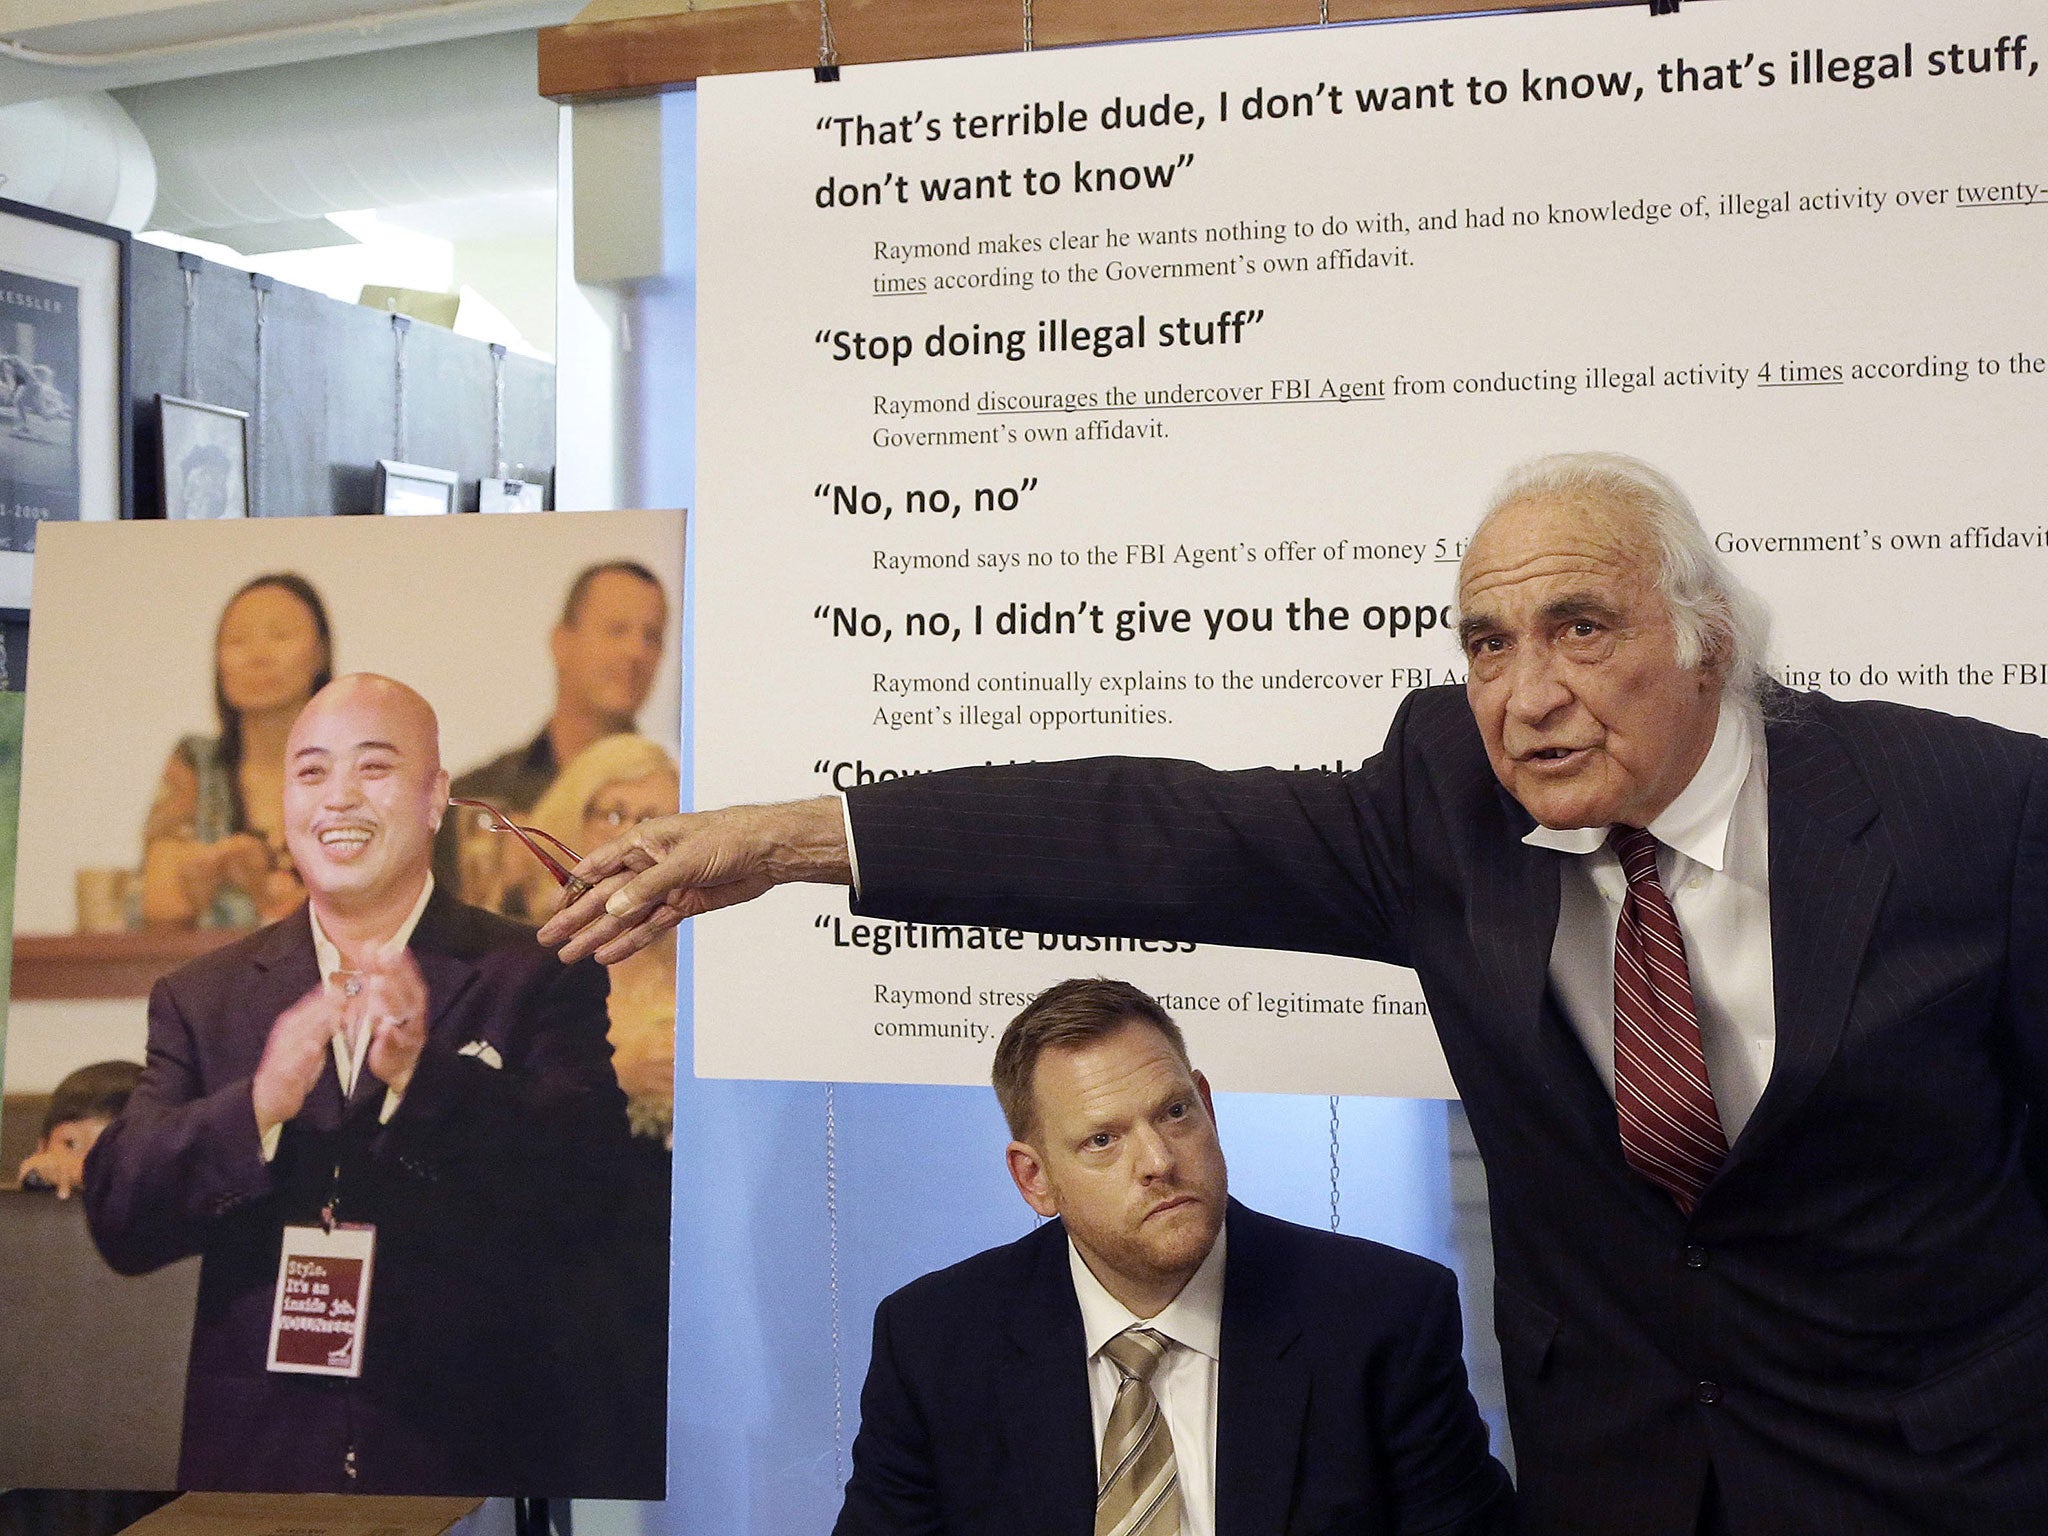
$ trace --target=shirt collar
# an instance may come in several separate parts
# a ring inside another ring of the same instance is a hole
[[[1728,835],[1738,796],[1751,770],[1758,736],[1748,710],[1722,697],[1714,739],[1699,769],[1684,789],[1647,828],[1655,838],[1707,868],[1720,872],[1726,865]],[[1606,844],[1611,829],[1606,826],[1557,830],[1539,825],[1521,839],[1526,844],[1578,855],[1594,853]]]
[[[1220,1361],[1220,1337],[1227,1233],[1220,1228],[1216,1240],[1193,1276],[1168,1306],[1150,1320],[1137,1318],[1100,1284],[1069,1237],[1068,1246],[1070,1269],[1083,1320],[1087,1357],[1091,1362],[1109,1340],[1140,1322],[1183,1346]]]
[[[319,972],[324,982],[346,968],[338,949],[323,930],[313,905],[309,901],[307,909]],[[387,954],[394,954],[407,946],[435,889],[433,877],[430,871],[420,894],[409,914],[384,947]]]

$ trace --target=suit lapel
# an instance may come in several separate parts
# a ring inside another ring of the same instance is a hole
[[[1310,1390],[1310,1360],[1298,1343],[1300,1324],[1271,1261],[1258,1216],[1232,1200],[1229,1209],[1218,1395],[1215,1536],[1266,1536],[1287,1529]]]
[[[1550,960],[1560,914],[1561,867],[1566,855],[1521,841],[1536,822],[1505,791],[1488,779],[1488,802],[1495,823],[1475,833],[1486,854],[1469,859],[1469,940],[1488,993],[1481,1018],[1499,1020],[1503,1045],[1527,1064],[1529,1086],[1547,1103],[1571,1113],[1597,1144],[1611,1146],[1620,1157],[1613,1104],[1580,1041],[1559,1010],[1545,1006],[1550,994]]]
[[[1730,1154],[1730,1168],[1754,1154],[1794,1113],[1816,1086],[1840,1043],[1856,982],[1893,871],[1879,830],[1870,832],[1879,808],[1862,777],[1832,732],[1793,718],[1768,724],[1770,903],[1777,1040],[1772,1073],[1762,1099]]]
[[[437,887],[423,912],[409,946],[428,990],[428,1028],[430,1038],[439,1039],[455,1029],[448,1019],[450,1011],[477,976],[476,958],[489,949],[488,939],[478,934],[468,919],[468,911]]]
[[[269,933],[252,959],[252,981],[241,1002],[251,1021],[250,1038],[265,1041],[278,1016],[312,990],[320,981],[309,919],[304,907],[292,916],[280,921]],[[314,1128],[328,1132],[338,1127],[344,1117],[344,1101],[331,1049],[326,1055],[322,1072],[299,1115]]]
[[[1006,1313],[1008,1368],[998,1371],[1000,1413],[1005,1443],[1011,1452],[1004,1476],[1016,1480],[1010,1496],[1020,1515],[1018,1529],[1053,1533],[1057,1536],[1090,1536],[1094,1526],[1096,1463],[1084,1328],[1073,1286],[1063,1225],[1055,1220],[1031,1236],[1028,1267]]]
[[[1548,986],[1548,965],[1559,912],[1559,858],[1555,851],[1533,847],[1519,840],[1530,824],[1524,812],[1519,826],[1511,818],[1505,830],[1506,857],[1475,861],[1475,870],[1485,874],[1471,886],[1471,939],[1493,990],[1505,1003],[1505,1016],[1519,1032],[1533,1030],[1542,1016],[1542,1001]]]
[[[448,1020],[450,1010],[475,979],[476,967],[472,958],[488,946],[478,943],[464,918],[464,909],[437,886],[423,911],[408,946],[422,976],[428,995],[428,1038],[457,1049],[463,1042],[443,1038],[456,1030]],[[371,1102],[381,1108],[384,1085],[365,1067],[357,1075],[346,1109],[352,1115]],[[310,929],[306,945],[311,953]]]

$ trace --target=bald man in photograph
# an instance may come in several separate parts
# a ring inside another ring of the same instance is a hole
[[[653,821],[586,858],[576,899],[541,932],[569,957],[613,958],[681,920],[792,880],[854,882],[861,914],[1344,954],[1415,968],[1487,1171],[1497,1277],[1495,1309],[1525,1531],[1551,1536],[2022,1535],[2048,1531],[2048,1228],[2041,1157],[2048,1097],[2048,756],[2041,738],[1926,710],[1788,691],[1763,670],[1768,616],[1726,569],[1683,493],[1655,468],[1616,454],[1539,459],[1508,476],[1467,545],[1457,588],[1467,684],[1409,694],[1377,755],[1355,772],[1215,771],[1189,763],[1123,758],[962,770],[904,778],[829,799]]]
[[[430,1494],[652,1494],[612,1487],[571,1449],[582,1442],[566,1416],[590,1397],[575,1381],[561,1296],[590,1213],[606,1208],[627,1139],[626,1107],[609,1062],[604,971],[592,963],[562,967],[520,926],[453,901],[434,887],[429,862],[448,794],[433,710],[415,691],[387,678],[359,673],[334,680],[304,707],[287,742],[284,818],[288,846],[309,898],[305,909],[166,976],[150,995],[147,1070],[123,1113],[102,1135],[85,1165],[90,1230],[112,1267],[134,1275],[197,1253],[202,1263],[188,1377],[179,1479],[181,1489]],[[376,1248],[359,1378],[265,1369],[285,1228],[369,1224]]]

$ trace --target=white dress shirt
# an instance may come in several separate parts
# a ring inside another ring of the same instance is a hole
[[[1658,869],[1683,935],[1703,1050],[1718,1114],[1731,1146],[1749,1120],[1767,1084],[1774,1059],[1776,1033],[1769,901],[1767,767],[1762,733],[1752,713],[1723,699],[1713,743],[1699,770],[1678,797],[1646,828],[1659,841]],[[1627,882],[1605,827],[1557,831],[1538,826],[1523,841],[1577,855],[1562,864],[1560,914],[1549,963],[1550,982],[1610,1095],[1614,1090],[1613,1005],[1615,935]]]
[[[365,1061],[373,1030],[364,1028],[352,1044],[338,1032],[330,1043],[344,1101],[350,1096]],[[315,910],[309,902],[307,910],[317,967],[323,986],[335,986],[334,977],[339,972],[349,969],[338,949],[322,928]],[[430,872],[415,904],[392,938],[381,947],[386,954],[394,954],[408,945],[435,887]],[[282,1124],[263,1134],[261,1145],[262,1160],[267,1163],[274,1158],[281,1136]],[[388,1123],[399,1107],[402,1096],[397,1090],[387,1088],[378,1123]]]
[[[1173,1341],[1150,1380],[1172,1438],[1183,1506],[1182,1536],[1212,1536],[1214,1525],[1217,1404],[1226,1238],[1221,1229],[1211,1250],[1178,1296],[1152,1319],[1138,1319],[1103,1287],[1069,1239],[1070,1268],[1084,1324],[1096,1465],[1099,1470],[1103,1438],[1122,1373],[1101,1349],[1115,1336],[1140,1323]]]

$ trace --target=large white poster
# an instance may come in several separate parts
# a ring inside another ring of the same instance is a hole
[[[702,84],[697,801],[800,796],[959,763],[1129,753],[1345,769],[1373,751],[1405,690],[1462,677],[1449,620],[1460,541],[1504,468],[1535,453],[1596,446],[1645,456],[1685,484],[1737,570],[1775,606],[1780,676],[1842,695],[1883,695],[2038,729],[2048,724],[2048,653],[2036,625],[2048,537],[2037,463],[2048,369],[2048,112],[2021,0],[1698,0],[1670,18],[1628,6],[854,69],[832,85],[795,73]],[[1169,998],[1218,1084],[1238,1089],[1431,1095],[1450,1088],[1411,975],[1324,957],[1128,946],[849,919],[841,892],[801,888],[702,922],[697,941],[697,1069],[710,1075],[984,1082],[995,1035],[1029,992],[1071,973],[1119,973]]]

